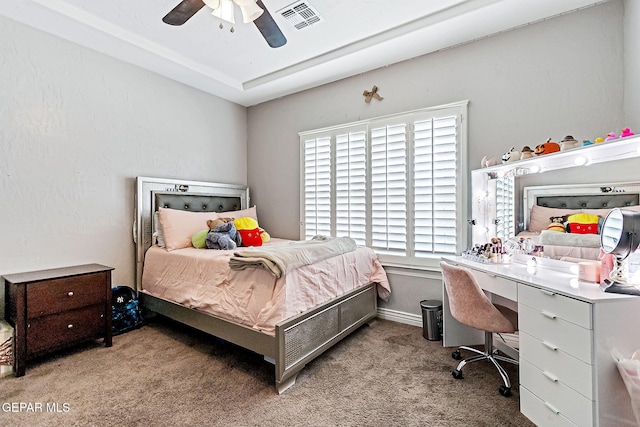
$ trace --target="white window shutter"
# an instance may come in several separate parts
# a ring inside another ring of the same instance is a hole
[[[352,237],[360,245],[367,245],[375,250],[383,262],[402,265],[433,265],[440,256],[459,253],[459,247],[466,234],[460,205],[466,196],[465,181],[465,130],[466,102],[462,102],[320,130],[301,133],[302,158],[303,235],[308,239],[318,234]],[[505,218],[505,227],[511,227],[513,219]],[[506,198],[514,189],[504,188]]]
[[[365,245],[366,241],[366,180],[367,172],[366,131],[356,131],[336,135],[335,174],[335,220],[337,236],[348,236],[352,238],[360,245]]]
[[[331,235],[331,221],[332,215],[331,208],[331,137],[321,137],[305,140],[304,145],[304,203],[305,239],[309,239],[316,235]]]
[[[417,121],[413,124],[414,130],[413,138],[414,142],[414,213],[414,256],[421,257],[443,254],[456,254],[456,147],[457,143],[456,132],[456,116],[450,117],[437,117]]]
[[[371,247],[381,253],[397,255],[406,255],[407,229],[407,161],[406,156],[407,150],[406,123],[375,128],[371,130],[371,220],[372,224],[371,241]]]

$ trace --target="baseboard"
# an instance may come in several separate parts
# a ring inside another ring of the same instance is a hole
[[[377,312],[378,318],[397,322],[414,326],[422,327],[422,316],[414,314],[378,307]]]

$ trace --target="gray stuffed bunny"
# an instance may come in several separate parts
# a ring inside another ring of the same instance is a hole
[[[206,245],[208,249],[228,250],[232,250],[241,245],[242,241],[241,237],[236,228],[232,220],[228,222],[219,219],[207,222],[211,229],[206,237]]]

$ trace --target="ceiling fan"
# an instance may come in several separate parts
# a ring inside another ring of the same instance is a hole
[[[261,0],[254,1],[252,0],[233,0],[242,10],[245,23],[253,21],[256,26],[271,48],[275,48],[283,46],[288,41],[285,37],[269,12],[266,8]],[[177,26],[182,25],[206,5],[211,6],[214,10],[213,14],[219,17],[221,16],[215,12],[222,10],[224,0],[183,0],[161,20],[167,24]],[[230,4],[231,0],[226,0],[226,4]],[[231,16],[233,16],[233,10],[231,10]]]

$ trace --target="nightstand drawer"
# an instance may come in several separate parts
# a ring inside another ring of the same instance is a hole
[[[29,356],[50,350],[93,337],[102,337],[105,333],[105,305],[95,305],[92,306],[52,315],[39,317],[29,321],[27,327],[27,355]]]
[[[101,303],[104,304],[106,297],[106,286],[107,276],[104,272],[79,276],[49,280],[30,284],[27,290],[27,317],[30,319],[36,317]]]
[[[555,347],[583,361],[588,364],[592,364],[593,357],[592,344],[593,343],[592,330],[581,327],[560,318],[551,316],[545,313],[522,304],[518,304],[518,316],[519,330],[531,335],[541,341],[546,345]]]
[[[81,265],[4,275],[7,314],[9,323],[14,327],[14,368],[16,377],[24,375],[28,358],[75,344],[86,339],[104,338],[104,344],[109,348],[112,344],[111,317],[111,272],[114,268],[98,264],[85,264]]]

